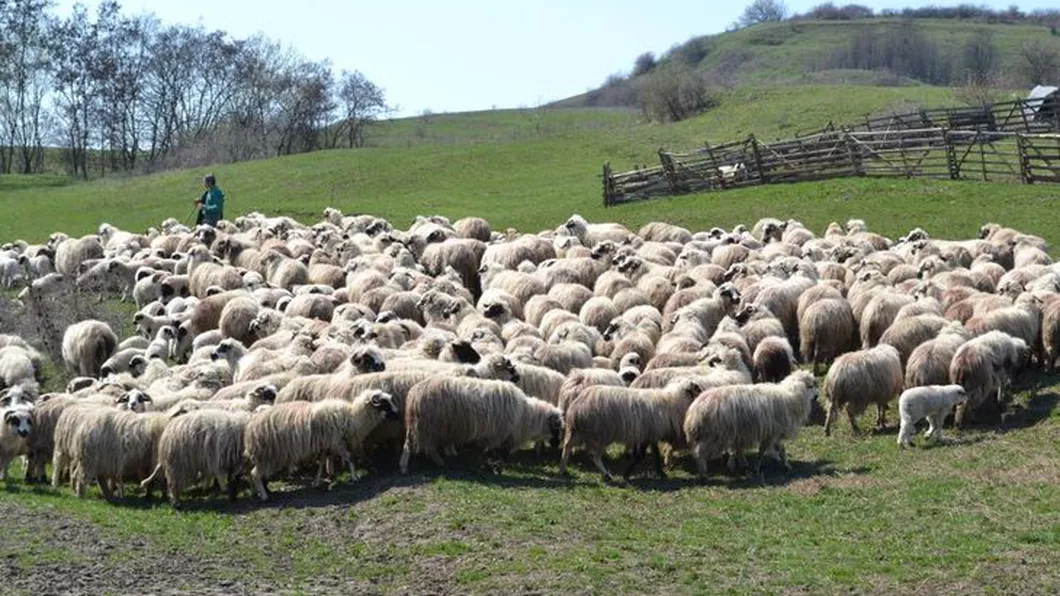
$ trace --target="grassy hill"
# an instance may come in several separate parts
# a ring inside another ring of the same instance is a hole
[[[930,19],[903,20],[878,18],[869,20],[845,21],[793,21],[762,24],[716,35],[696,37],[679,44],[658,60],[660,67],[673,60],[687,63],[701,73],[711,86],[838,84],[889,86],[917,86],[925,84],[899,74],[841,68],[835,62],[836,54],[850,47],[852,38],[868,31],[881,32],[911,24],[936,46],[941,59],[948,60],[953,67],[954,84],[963,81],[960,71],[960,57],[964,44],[981,30],[989,33],[998,52],[997,72],[1003,84],[1018,90],[1031,86],[1022,76],[1023,59],[1019,52],[1024,44],[1039,42],[1060,50],[1060,37],[1052,35],[1048,27],[1029,24],[989,24],[970,21]],[[598,89],[557,102],[556,106],[571,107],[599,105],[602,90]],[[845,88],[837,94],[845,95]]]

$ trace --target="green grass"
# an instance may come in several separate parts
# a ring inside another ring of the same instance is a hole
[[[762,480],[717,474],[701,485],[686,471],[687,459],[666,481],[643,477],[619,486],[606,486],[584,461],[569,480],[557,476],[554,459],[521,454],[499,475],[477,472],[475,457],[453,464],[443,475],[419,459],[412,477],[371,476],[324,493],[304,489],[279,508],[192,500],[189,511],[175,513],[166,504],[143,507],[141,499],[130,499],[129,506],[112,506],[93,497],[79,502],[64,491],[29,491],[12,482],[0,494],[0,505],[15,504],[30,511],[91,524],[104,540],[120,545],[139,539],[145,552],[175,552],[197,561],[226,560],[226,566],[209,566],[211,581],[260,579],[268,585],[298,587],[325,577],[386,590],[409,586],[415,591],[458,587],[476,592],[590,590],[595,592],[840,591],[1053,591],[1060,586],[1060,574],[1050,562],[1060,544],[1060,465],[1056,449],[1060,418],[1054,411],[1055,386],[1021,393],[1022,406],[1005,431],[971,431],[952,436],[955,444],[898,452],[892,434],[852,438],[843,427],[829,440],[818,427],[807,428],[789,450],[796,466],[790,475],[770,469]],[[22,550],[26,564],[53,561],[75,564],[82,556],[46,540]],[[115,566],[137,555],[120,546],[106,556]]]

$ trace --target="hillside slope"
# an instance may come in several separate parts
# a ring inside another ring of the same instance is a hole
[[[725,86],[749,84],[762,85],[831,83],[890,86],[924,84],[909,78],[883,72],[837,68],[834,58],[837,53],[849,48],[854,37],[869,30],[882,31],[911,24],[936,46],[940,56],[958,63],[964,44],[979,31],[988,31],[998,51],[998,72],[1012,87],[1021,88],[1027,83],[1019,75],[1023,63],[1019,50],[1026,42],[1043,43],[1060,51],[1060,36],[1052,35],[1047,27],[1027,24],[987,24],[970,21],[927,19],[903,20],[878,18],[854,21],[796,21],[760,24],[745,29],[708,36],[697,37],[675,45],[668,55],[660,58],[660,65],[677,55],[691,58],[693,67],[704,75],[710,84]],[[563,107],[581,107],[597,105],[603,96],[602,87],[554,104]],[[957,63],[954,67],[954,80],[962,80]]]

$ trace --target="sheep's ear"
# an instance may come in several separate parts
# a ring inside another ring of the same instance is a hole
[[[150,403],[154,401],[152,399],[148,394],[144,393],[141,393],[142,401],[146,403]]]
[[[115,403],[117,404],[128,403],[130,398],[128,394],[124,394],[117,398],[116,397]]]
[[[478,373],[475,369],[471,367],[467,367],[464,371],[464,376],[468,377],[477,378],[479,377]]]
[[[8,423],[16,419],[16,412],[14,411],[7,411],[4,415],[4,423]]]

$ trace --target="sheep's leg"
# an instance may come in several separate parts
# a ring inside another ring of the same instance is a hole
[[[860,430],[857,425],[856,417],[852,409],[848,407],[846,411],[849,421],[853,435],[857,436],[860,435]]]
[[[445,446],[443,452],[445,456],[454,458],[458,457],[458,452],[456,446],[451,444]]]
[[[790,472],[792,468],[787,456],[785,444],[781,443],[774,444],[774,458],[783,466],[786,471]]]
[[[839,407],[835,400],[832,400],[826,416],[824,431],[826,437],[831,435],[831,427],[838,415]]]
[[[658,476],[663,479],[667,478],[665,471],[665,467],[664,460],[660,451],[660,445],[657,443],[652,446],[652,448],[654,463]],[[672,453],[672,449],[668,454]]]
[[[877,417],[876,426],[877,430],[882,431],[886,429],[886,418],[887,404],[877,404],[877,410],[878,414]]]
[[[268,501],[268,496],[265,485],[265,480],[259,470],[255,465],[250,472],[251,478],[259,497],[260,501]]]
[[[52,473],[52,481],[51,483],[53,488],[58,488],[60,484],[62,471],[65,465],[65,459],[60,451],[56,449],[53,454]]]
[[[237,497],[239,488],[238,483],[238,475],[234,472],[229,472],[227,475],[227,480],[226,485],[229,501],[235,501]]]
[[[708,456],[709,454],[705,443],[699,442],[694,447],[694,452],[696,459],[698,473],[701,479],[705,479],[708,472]]]
[[[559,468],[559,474],[564,475],[568,475],[567,466],[572,450],[572,444],[569,434],[565,439],[563,444],[561,458]]]
[[[312,485],[314,487],[319,487],[322,482],[322,478],[324,473],[324,469],[326,464],[327,456],[322,456],[318,462],[318,467],[316,475]]]
[[[399,462],[399,467],[400,471],[403,475],[407,475],[409,462],[411,455],[411,445],[407,440],[404,444],[401,456]]]
[[[96,480],[106,501],[114,501],[114,495],[109,484],[109,479],[101,476],[97,476]],[[79,497],[84,495],[80,494],[79,493]]]
[[[965,421],[969,407],[968,402],[966,402],[957,406],[956,411],[954,417],[954,427],[960,429],[964,427]]]
[[[439,467],[444,467],[445,463],[443,458],[441,454],[435,449],[428,449],[427,453],[433,463]]]
[[[643,459],[646,453],[647,447],[643,445],[638,445],[633,448],[632,455],[632,459],[629,465],[623,474],[623,478],[627,479],[631,476],[634,470]]]
[[[609,482],[613,482],[613,477],[604,464],[602,457],[602,450],[594,450],[591,455],[593,463],[604,477],[605,481]]]

